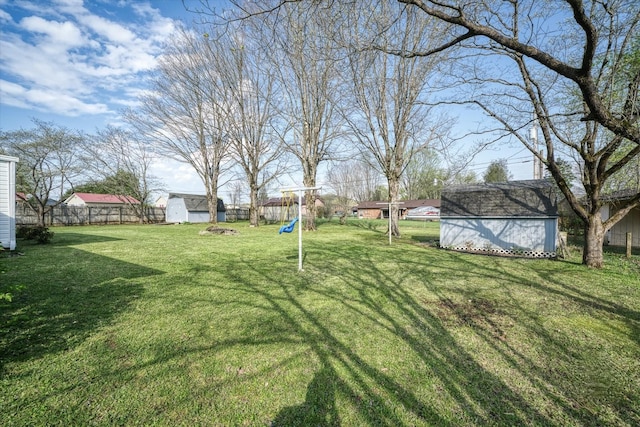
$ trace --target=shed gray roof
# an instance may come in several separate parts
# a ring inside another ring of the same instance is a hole
[[[504,183],[478,184],[450,187],[443,190],[441,198],[441,217],[553,217],[558,215],[557,203],[553,183],[548,180],[524,180]]]
[[[412,209],[417,207],[426,206],[430,206],[439,208],[441,203],[440,199],[418,199],[416,200],[404,200],[399,202],[402,203],[397,206],[401,209]],[[388,209],[388,201],[364,201],[359,203],[356,207],[358,209],[384,209],[386,206]]]
[[[208,212],[208,205],[206,195],[199,195],[179,193],[169,193],[169,199],[175,198],[179,198],[183,199],[187,210],[192,212],[197,211]],[[217,202],[217,212],[225,212],[226,210],[222,199],[218,197]]]

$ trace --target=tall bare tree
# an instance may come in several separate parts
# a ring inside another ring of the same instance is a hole
[[[288,149],[301,163],[303,187],[316,187],[318,168],[321,162],[331,159],[334,145],[341,132],[335,104],[339,84],[337,68],[338,63],[332,54],[336,48],[331,32],[336,23],[334,13],[330,8],[320,4],[313,5],[309,8],[304,4],[288,3],[282,5],[277,14],[257,14],[252,18],[259,20],[256,24],[266,30],[265,39],[272,43],[272,59],[277,66],[280,92],[280,113],[288,125],[283,128],[283,138]],[[313,231],[316,227],[316,192],[308,191],[305,195],[307,214],[304,228]],[[256,7],[268,7],[268,2],[263,2]]]
[[[585,223],[584,265],[602,267],[603,259],[602,245],[606,232],[627,213],[640,203],[640,192],[622,202],[618,211],[603,221],[599,212],[603,204],[601,196],[607,181],[640,156],[639,94],[640,84],[640,62],[628,60],[637,56],[640,3],[622,0],[598,1],[567,0],[555,2],[551,8],[547,3],[522,0],[506,2],[489,0],[473,2],[445,1],[401,0],[425,14],[451,24],[448,41],[433,49],[416,50],[408,56],[425,56],[453,47],[464,48],[468,55],[476,54],[474,63],[467,60],[461,80],[472,88],[472,101],[499,123],[499,127],[509,135],[514,136],[543,162],[574,211]],[[564,156],[578,159],[581,164],[582,182],[587,197],[584,201],[573,193],[557,161]],[[526,132],[533,126],[540,129],[540,139],[544,146],[544,154],[537,150]]]
[[[148,141],[130,131],[108,125],[105,129],[98,130],[91,143],[84,146],[84,162],[95,180],[107,183],[109,192],[116,195],[125,196],[130,196],[138,200],[141,204],[131,204],[129,198],[125,197],[121,199],[135,211],[141,223],[145,222],[145,214],[153,192],[161,189],[161,181],[150,173],[150,169],[157,156]]]
[[[216,95],[216,110],[226,112],[222,119],[226,137],[230,140],[232,156],[242,170],[249,190],[250,202],[249,213],[251,226],[257,227],[259,223],[258,196],[260,190],[279,177],[284,171],[286,164],[283,145],[277,132],[278,120],[275,96],[275,65],[264,56],[268,52],[260,45],[262,40],[250,25],[235,25],[227,27],[226,31],[214,37],[209,33],[208,53],[214,60],[211,65],[218,78],[213,81]]]
[[[85,136],[80,133],[55,124],[34,119],[34,129],[5,132],[0,132],[0,147],[7,153],[20,159],[17,165],[16,178],[16,190],[25,193],[28,199],[28,205],[37,214],[40,227],[46,225],[46,216],[48,212],[63,201],[62,197],[67,189],[82,176],[83,170],[80,159],[81,147],[85,141]]]
[[[353,136],[363,151],[367,152],[387,179],[390,207],[390,234],[399,237],[398,214],[401,179],[405,170],[416,153],[432,145],[445,134],[444,123],[428,104],[429,83],[433,81],[438,70],[437,65],[442,59],[435,56],[423,58],[387,54],[383,51],[412,52],[425,49],[438,41],[439,28],[433,19],[426,19],[414,9],[408,9],[396,3],[379,2],[374,7],[349,15],[356,18],[346,26],[354,31],[348,37],[354,42],[349,57],[350,82],[352,87],[350,96],[353,102],[346,101],[347,107],[344,115],[351,128]],[[378,49],[371,49],[372,42]]]
[[[218,96],[215,83],[220,79],[214,68],[216,59],[206,33],[182,27],[171,39],[172,41],[159,61],[159,67],[156,74],[152,79],[150,91],[141,97],[139,106],[126,112],[125,117],[132,126],[155,143],[158,153],[188,164],[192,166],[202,181],[205,187],[211,223],[217,222],[217,210],[218,188],[222,185],[221,178],[230,165],[230,140],[226,132],[226,121],[228,110],[219,107]]]

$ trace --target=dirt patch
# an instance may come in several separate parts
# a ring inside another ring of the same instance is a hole
[[[215,226],[211,226],[204,230],[200,231],[198,235],[237,235],[240,233],[239,232],[233,229],[223,228]]]
[[[502,340],[506,340],[506,334],[503,327],[508,326],[508,319],[502,311],[498,309],[492,301],[481,299],[471,299],[459,302],[454,301],[448,298],[444,298],[436,303],[438,309],[433,313],[444,323],[473,327],[471,328],[487,331],[496,338]]]

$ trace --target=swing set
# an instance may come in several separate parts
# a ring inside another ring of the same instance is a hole
[[[294,203],[294,192],[298,191],[298,216],[293,219],[289,224],[284,224],[284,209],[282,209],[282,226],[280,227],[279,234],[286,233],[291,233],[294,229],[295,225],[302,216],[302,195],[304,191],[311,191],[320,189],[322,187],[300,187],[286,190],[280,190],[283,195],[282,202],[283,207],[285,203],[285,192],[289,192],[289,196],[286,200],[286,211],[288,216],[290,206]],[[298,226],[298,271],[303,271],[302,260],[303,260],[302,249],[302,227]]]
[[[294,198],[294,191],[287,191],[289,192],[282,191],[281,206],[281,226],[279,230],[279,234],[286,233],[291,233],[294,229],[295,225],[299,218],[299,216],[294,218],[290,222],[289,224],[285,224],[285,220],[288,220],[290,212],[290,207],[295,203]]]

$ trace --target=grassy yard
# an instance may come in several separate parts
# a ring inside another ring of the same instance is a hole
[[[558,261],[519,259],[464,254],[437,249],[432,242],[438,238],[438,223],[402,223],[403,237],[389,246],[383,223],[355,221],[343,226],[335,222],[321,224],[317,233],[304,233],[305,272],[297,273],[297,233],[278,235],[279,224],[250,229],[246,223],[227,224],[240,232],[235,236],[200,236],[203,225],[73,227],[56,229],[52,244],[40,245],[19,241],[20,256],[0,255],[0,294],[11,292],[13,301],[0,300],[0,423],[4,426],[58,425],[62,426],[117,425],[307,426],[640,425],[640,260],[637,254],[628,261],[620,254],[608,253],[603,270],[589,270],[580,265],[580,251],[574,248],[571,259]]]

